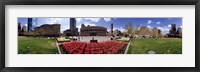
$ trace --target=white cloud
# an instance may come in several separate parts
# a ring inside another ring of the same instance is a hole
[[[111,18],[104,18],[104,21],[109,22],[111,21]]]
[[[179,27],[182,28],[182,25]]]
[[[152,22],[152,20],[148,20],[147,24],[151,24]]]
[[[156,27],[161,30],[162,34],[166,34],[169,33],[169,29],[170,31],[169,27],[163,26],[165,27]]]
[[[82,23],[86,26],[88,26],[88,25],[92,26],[96,26],[96,24],[93,24],[89,22],[84,22],[86,23]],[[82,24],[79,24],[78,27],[80,29]]]
[[[37,24],[37,22],[33,21],[32,25],[34,26],[32,27],[37,27],[41,25]]]
[[[29,24],[25,24],[23,25],[27,27],[28,25]]]
[[[59,23],[61,20],[61,18],[50,18],[45,22],[48,24],[59,24]]]
[[[63,31],[68,30],[66,29],[70,29],[69,28],[68,24],[67,26],[61,26],[61,31],[63,34]]]
[[[99,18],[85,18],[83,19],[94,21],[92,22],[97,22],[101,19]]]
[[[123,32],[126,30],[122,27],[120,27],[119,30]]]
[[[76,18],[76,21],[79,22],[83,20],[83,18]]]
[[[126,30],[122,27],[114,27],[113,30],[118,30],[122,32],[124,32]],[[107,30],[110,31],[110,29]]]
[[[150,29],[151,29],[153,28],[149,25],[146,26]]]
[[[159,22],[156,22],[156,24],[160,24],[162,22],[157,21]]]
[[[168,27],[171,28],[171,24],[169,24]]]

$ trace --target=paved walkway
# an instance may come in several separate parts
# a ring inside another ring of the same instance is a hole
[[[59,48],[60,43],[57,42],[57,40],[55,40],[56,42],[56,45],[58,49],[58,53],[61,54],[62,54],[62,51],[60,47]]]
[[[111,37],[109,36],[80,36],[80,41],[83,42],[90,42],[90,40],[95,39],[93,40],[98,40],[98,42],[103,42],[112,40],[111,39]],[[78,39],[79,38],[74,36],[74,38],[77,38],[78,42],[79,40]]]
[[[124,54],[128,54],[129,47],[131,43],[131,39],[128,43],[127,47],[124,53]]]

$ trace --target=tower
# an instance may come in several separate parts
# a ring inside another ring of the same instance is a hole
[[[111,23],[110,30],[110,35],[113,35],[113,23]]]
[[[32,31],[32,18],[28,18],[28,30],[29,32]]]
[[[82,23],[81,28],[84,28],[86,26],[83,24]]]
[[[176,24],[171,24],[170,34],[176,34]]]
[[[21,24],[22,23],[18,22],[18,33],[21,29]]]
[[[75,18],[70,18],[70,28],[71,30],[75,30],[76,28],[76,22]]]
[[[179,27],[177,30],[177,34],[182,34],[182,28]]]

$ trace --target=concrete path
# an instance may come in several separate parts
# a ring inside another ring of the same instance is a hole
[[[61,51],[60,47],[58,46],[60,45],[57,41],[56,39],[55,42],[56,40],[56,45],[58,49],[58,53],[61,54],[62,54]]]
[[[129,47],[131,42],[131,39],[128,43],[127,47],[124,53],[125,54],[129,53],[128,52]]]
[[[95,39],[93,40],[98,40],[98,42],[101,42],[110,41],[110,38],[112,37],[108,36],[78,36],[80,37],[80,41],[83,42],[90,42],[90,40]],[[73,36],[76,38],[77,38],[79,37]],[[79,41],[79,40],[78,39],[78,41]]]

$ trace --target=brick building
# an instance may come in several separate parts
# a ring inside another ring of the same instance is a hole
[[[55,37],[60,36],[60,24],[51,24],[53,25],[49,24],[45,24],[39,27],[34,28],[34,35],[39,36],[46,36]]]
[[[80,35],[83,36],[106,36],[107,32],[107,28],[99,26],[88,26],[90,25],[86,26],[83,24],[82,25],[80,31]]]

